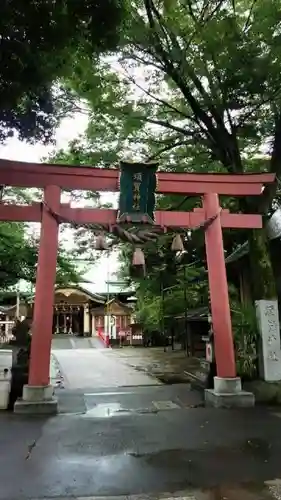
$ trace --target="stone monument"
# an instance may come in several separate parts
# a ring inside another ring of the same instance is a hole
[[[255,302],[256,308],[256,312],[260,336],[259,362],[260,372],[263,379],[268,382],[279,381],[281,380],[281,354],[280,333],[280,329],[278,309],[278,304],[277,300],[260,300]]]

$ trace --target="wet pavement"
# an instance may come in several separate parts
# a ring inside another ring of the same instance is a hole
[[[171,386],[160,385],[150,386],[127,386],[86,389],[67,390],[57,390],[57,394],[59,399],[59,407],[60,413],[91,413],[93,416],[96,411],[98,415],[103,411],[110,416],[114,416],[119,412],[130,414],[156,413],[160,411],[175,409],[197,408],[203,406],[203,401],[202,394],[196,391],[191,390],[189,385],[180,384]]]
[[[155,394],[152,387],[148,396],[144,390],[143,398],[151,398],[153,408],[131,408],[121,393],[116,404],[116,396],[85,396],[86,405],[84,414],[62,414],[49,420],[39,419],[24,419],[14,415],[3,415],[0,420],[0,444],[2,452],[0,456],[0,500],[9,499],[61,498],[129,495],[136,494],[143,498],[164,498],[163,493],[169,492],[171,498],[177,498],[179,492],[185,492],[183,498],[222,500],[244,500],[274,498],[265,482],[280,477],[280,461],[281,447],[280,418],[264,410],[216,410],[200,407],[186,408],[177,401],[175,405],[164,404],[164,390]],[[280,484],[276,483],[275,490],[280,492]],[[110,397],[115,399],[114,404],[109,403]]]
[[[53,351],[66,382],[65,388],[56,388],[59,403],[60,415],[50,418],[30,418],[4,413],[0,414],[0,500],[70,499],[101,500],[251,500],[281,499],[281,431],[281,410],[262,408],[231,410],[204,408],[201,394],[191,389],[189,384],[164,385],[150,375],[134,369],[121,356],[97,349],[62,349]]]

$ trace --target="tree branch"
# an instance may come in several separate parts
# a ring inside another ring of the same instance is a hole
[[[251,6],[249,10],[249,13],[245,23],[242,31],[243,31],[244,34],[248,28],[249,27],[251,18],[253,11],[254,8],[257,0],[253,0]]]
[[[157,152],[149,157],[147,161],[151,161],[154,160],[160,156],[164,153],[169,151],[179,146],[186,144],[186,141],[179,141],[172,144],[170,144],[157,151]]]
[[[198,21],[193,11],[193,9],[192,0],[187,0],[187,6],[190,17],[193,19],[194,23],[198,23],[196,22]]]
[[[192,137],[194,136],[196,132],[194,131],[188,131],[183,128],[173,125],[167,121],[148,118],[148,117],[137,115],[132,115],[128,112],[129,113],[122,112],[125,114],[130,114],[130,117],[138,120],[157,125],[161,126],[179,133],[180,134],[186,136]]]
[[[193,68],[184,64],[186,71],[196,88],[203,98],[216,125],[215,127],[212,120],[199,103],[194,97],[188,86],[182,82],[182,78],[172,62],[166,57],[167,65],[167,73],[169,74],[168,68],[170,67],[170,75],[172,70],[173,78],[185,96],[195,115],[203,122],[207,129],[203,129],[211,143],[211,149],[219,154],[220,161],[231,171],[237,170],[242,172],[242,164],[238,146],[236,134],[230,135],[225,126],[223,116],[214,105],[209,95],[205,90],[200,80],[195,73]],[[175,35],[170,29],[170,36],[174,45],[180,54],[181,50]],[[159,23],[163,21],[159,12],[157,18]],[[162,54],[166,55],[163,48],[161,46]],[[223,3],[220,1],[217,8]],[[182,64],[180,59],[177,64]]]
[[[153,14],[157,16],[158,21],[163,22],[161,16],[152,0],[145,0],[145,5],[150,26],[154,30],[155,46],[163,60],[165,67],[166,73],[172,78],[179,88],[189,104],[194,114],[197,119],[197,123],[211,141],[215,143],[219,141],[219,137],[216,131],[211,118],[208,115],[203,109],[195,98],[190,89],[182,79],[178,71],[174,66],[174,62],[170,60],[166,51],[162,46],[157,30],[156,24],[154,20]],[[196,76],[196,81],[199,86],[198,89],[201,92],[203,88],[201,83]],[[174,35],[172,40],[176,43],[175,47],[179,50],[178,43]],[[180,64],[180,61],[176,62]],[[170,35],[171,37],[171,30]]]
[[[277,177],[274,183],[270,184],[266,186],[261,197],[260,198],[258,208],[259,206],[259,213],[263,214],[267,214],[270,208],[270,206],[276,194],[277,189],[278,185],[278,179],[281,175],[281,110],[275,115],[275,129],[273,142],[273,146],[270,163],[269,171],[276,174]]]
[[[133,77],[133,76],[129,74],[128,70],[122,65],[123,70],[126,72],[127,77],[131,83],[132,83],[147,95],[160,104],[168,108],[172,111],[186,119],[194,120],[194,118],[189,115],[186,114],[180,110],[179,110],[172,105],[166,101],[158,97],[157,97],[151,93],[146,89],[145,89],[139,84],[137,82]]]

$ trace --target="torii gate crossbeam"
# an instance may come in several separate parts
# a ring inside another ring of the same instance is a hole
[[[5,160],[0,160],[0,169],[1,183],[5,185],[23,187],[33,187],[44,188],[50,185],[56,185],[66,189],[102,191],[117,192],[119,189],[119,169],[104,169],[81,166],[77,167],[70,166],[43,164],[29,163]],[[157,174],[158,180],[158,185],[157,192],[165,194],[202,194],[214,192],[220,195],[232,195],[236,196],[255,195],[259,195],[263,184],[272,182],[273,174],[254,174],[242,175],[178,173],[160,172]]]
[[[59,217],[78,224],[94,223],[99,224],[116,224],[116,211],[84,208],[73,208],[69,205],[60,203],[61,189],[83,189],[97,191],[118,191],[119,170],[115,169],[99,169],[87,167],[70,167],[55,165],[33,164],[0,160],[0,185],[44,188],[44,204],[36,203],[26,206],[0,204],[0,220],[41,222],[41,231],[36,283],[29,378],[28,385],[24,389],[23,400],[27,402],[46,401],[50,395],[49,384],[49,371],[52,331],[53,306],[58,244],[58,235]],[[274,174],[231,175],[213,174],[191,174],[158,172],[158,193],[190,194],[202,196],[203,207],[192,212],[156,212],[156,224],[163,227],[172,227],[193,228],[214,216],[213,222],[205,230],[205,239],[213,326],[218,377],[224,380],[235,379],[236,370],[223,243],[222,228],[262,228],[262,219],[260,215],[242,214],[232,214],[220,208],[218,194],[240,196],[261,194],[263,186],[274,181]]]

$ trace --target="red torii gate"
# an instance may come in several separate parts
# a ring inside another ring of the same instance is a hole
[[[30,163],[0,160],[0,185],[44,188],[44,203],[34,203],[28,206],[23,206],[0,203],[0,221],[25,221],[41,223],[41,231],[36,283],[30,364],[28,385],[24,389],[23,400],[37,402],[50,399],[49,382],[49,370],[52,334],[53,309],[58,243],[58,219],[68,220],[78,224],[115,224],[117,215],[116,210],[85,208],[73,208],[60,202],[61,189],[71,189],[116,192],[118,188],[119,170]],[[233,214],[226,210],[221,210],[218,195],[244,196],[249,195],[260,195],[265,184],[274,182],[275,174],[253,174],[245,175],[173,173],[157,172],[158,183],[157,192],[166,194],[203,195],[203,207],[190,212],[156,211],[155,224],[163,227],[194,228],[213,217],[213,221],[205,230],[205,238],[216,360],[218,377],[224,379],[235,379],[236,371],[223,243],[222,228],[262,228],[262,219],[261,215]]]

